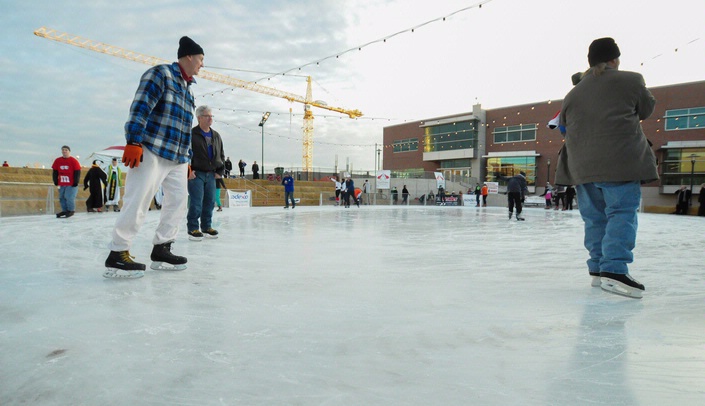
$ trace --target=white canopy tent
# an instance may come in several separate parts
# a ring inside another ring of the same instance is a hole
[[[110,164],[113,158],[117,158],[119,164],[122,158],[125,146],[123,145],[121,146],[112,146],[108,147],[103,150],[94,152],[87,158],[87,166],[90,166],[95,159],[103,162],[98,164],[106,171],[108,165]],[[127,166],[120,169],[124,171],[128,170]]]

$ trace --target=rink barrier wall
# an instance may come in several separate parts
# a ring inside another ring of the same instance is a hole
[[[52,169],[8,167],[0,167],[0,217],[41,214],[54,214],[60,206],[58,198],[58,188],[52,184]],[[278,178],[253,180],[249,178],[226,178],[224,181],[228,189],[243,190],[252,190],[252,207],[279,206],[284,204],[284,189]],[[299,204],[313,206],[334,204],[334,183],[326,178],[321,180],[313,181],[296,180],[294,197],[301,200]],[[675,207],[675,196],[660,194],[658,188],[646,187],[642,189],[642,212],[671,214]],[[398,203],[401,204],[401,188],[405,183],[410,192],[409,205],[420,205],[419,197],[435,189],[432,184],[424,180],[400,179],[392,179],[392,186],[397,186],[400,193]],[[86,211],[85,201],[90,193],[83,190],[82,183],[88,168],[83,168],[76,204],[77,212]],[[376,196],[371,204],[390,205],[389,190],[380,190],[370,196]],[[489,195],[488,206],[506,206],[506,195]],[[693,215],[697,213],[697,196],[695,196],[689,214]],[[463,190],[463,185],[448,183],[446,189]],[[356,185],[361,186],[366,178],[355,178]],[[227,205],[226,194],[221,190],[221,201]],[[543,192],[537,188],[536,195]],[[374,179],[367,178],[372,184]]]

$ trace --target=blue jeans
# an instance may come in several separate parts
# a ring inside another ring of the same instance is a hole
[[[638,225],[637,214],[641,195],[640,182],[597,182],[580,185],[576,187],[580,212],[585,224],[585,231],[584,244],[589,253],[590,258],[587,262],[589,272],[594,273],[602,271],[618,274],[628,274],[627,264],[633,262],[633,255],[632,251],[635,246]]]
[[[189,205],[187,217],[187,225],[188,231],[199,230],[199,218],[200,220],[200,229],[204,231],[211,228],[215,196],[215,174],[212,172],[194,171],[196,178],[188,180]]]
[[[71,211],[71,212],[75,211],[75,201],[78,191],[78,187],[68,186],[61,186],[59,189],[59,199],[62,211]]]

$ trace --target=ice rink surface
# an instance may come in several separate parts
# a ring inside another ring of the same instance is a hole
[[[705,405],[705,217],[642,214],[631,274],[647,286],[643,300],[620,297],[589,286],[580,213],[525,209],[526,222],[508,221],[504,207],[354,207],[350,209],[320,207],[229,209],[214,213],[214,225],[220,232],[220,239],[189,242],[184,228],[172,250],[189,258],[187,271],[148,271],[141,280],[111,280],[101,277],[116,213],[78,214],[69,220],[45,216],[0,218],[0,405]],[[130,252],[147,265],[159,212],[151,212]]]

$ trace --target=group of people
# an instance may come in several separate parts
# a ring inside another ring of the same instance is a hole
[[[356,188],[352,178],[348,177],[342,180],[336,175],[331,181],[335,182],[335,195],[336,205],[341,205],[341,201],[345,208],[350,208],[350,199],[352,198],[353,203],[358,207],[360,207],[360,202],[364,189],[367,199],[369,196],[370,186],[367,179],[363,185],[363,189]],[[368,200],[367,204],[369,204]]]
[[[562,185],[558,185],[554,188],[547,181],[544,193],[538,196],[544,197],[546,204],[545,209],[549,209],[554,208],[554,210],[573,210],[573,204],[576,194],[575,188],[571,185],[566,186]]]
[[[640,184],[658,179],[655,156],[640,126],[640,121],[649,117],[654,110],[655,100],[639,73],[619,71],[621,52],[612,38],[600,38],[591,43],[588,50],[589,69],[579,75],[580,79],[564,99],[560,114],[560,128],[565,141],[559,154],[556,175],[556,184],[575,185],[585,229],[584,243],[589,255],[587,266],[592,285],[609,292],[640,299],[646,287],[629,275],[628,264],[632,262],[637,230],[637,212],[641,195]],[[165,263],[173,269],[184,269],[188,259],[170,252],[187,208],[187,190],[192,202],[188,215],[189,236],[218,233],[211,228],[209,210],[213,208],[213,193],[207,193],[225,168],[220,137],[210,126],[212,115],[206,106],[196,110],[199,126],[191,128],[195,105],[191,88],[204,60],[204,50],[189,37],[182,37],[179,43],[178,62],[152,67],[142,76],[125,128],[127,142],[122,161],[131,168],[127,176],[124,203],[113,230],[104,276],[134,278],[143,276],[145,265],[135,261],[129,251],[133,240],[140,228],[152,197],[161,184],[164,191],[163,211],[153,239],[152,267],[158,269]],[[80,174],[80,165],[65,154],[55,165],[55,183],[61,187],[62,212],[67,217],[73,214],[72,202]],[[509,218],[516,210],[516,219],[521,221],[522,201],[527,191],[526,173],[522,172],[507,179]],[[348,208],[350,196],[359,205],[352,179],[336,180],[336,196],[342,195]],[[188,153],[194,146],[194,157]],[[286,198],[293,200],[293,193]]]
[[[233,163],[228,156],[224,162],[224,177],[226,178],[231,177],[231,173],[233,169]],[[239,177],[241,178],[245,178],[245,170],[247,163],[241,159],[240,159],[238,163]],[[252,179],[260,179],[259,170],[259,166],[255,160],[251,168],[252,174]]]

